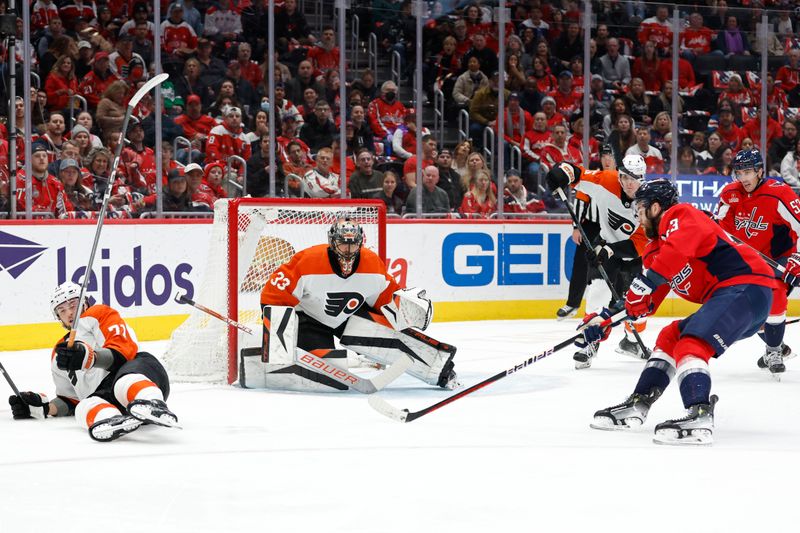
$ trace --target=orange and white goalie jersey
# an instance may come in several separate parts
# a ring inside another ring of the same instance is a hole
[[[138,343],[134,330],[127,325],[116,310],[106,305],[98,304],[87,308],[79,319],[75,340],[83,342],[90,346],[95,350],[102,348],[110,349],[120,354],[127,360],[131,360],[138,354]],[[59,369],[56,364],[55,349],[51,356],[51,369],[56,387],[56,395],[79,401],[85,399],[95,392],[102,382],[109,374],[109,370],[98,368],[91,368],[85,371],[67,371]],[[65,334],[64,341],[69,336]]]
[[[367,248],[362,248],[351,275],[345,279],[335,272],[331,262],[337,260],[329,255],[328,244],[320,244],[298,252],[289,262],[284,264],[273,273],[261,293],[261,305],[289,306],[334,329],[341,325],[364,304],[376,309],[390,302],[395,291],[401,288],[387,272],[385,265],[379,256]]]
[[[619,181],[619,175],[617,171],[603,170],[587,170],[580,166],[580,179],[571,186],[576,190],[583,193],[590,198],[592,204],[599,213],[598,222],[601,228],[600,237],[608,243],[615,243],[628,239],[632,241],[637,251],[641,254],[647,243],[647,239],[638,221],[632,201],[624,202],[622,198],[622,188]]]

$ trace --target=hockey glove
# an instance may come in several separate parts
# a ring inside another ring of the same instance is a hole
[[[548,172],[546,179],[547,184],[551,191],[555,191],[559,189],[566,191],[568,186],[576,180],[575,167],[568,163],[560,163]]]
[[[87,370],[93,367],[95,362],[95,354],[93,349],[88,345],[80,341],[75,341],[70,349],[66,340],[55,346],[57,368],[63,370],[70,371]]]
[[[786,265],[783,279],[789,286],[796,287],[800,286],[800,253],[793,253],[789,258]]]
[[[640,274],[632,282],[625,296],[625,308],[627,313],[630,317],[637,318],[649,315],[654,311],[654,305],[651,293],[655,290],[656,286],[652,281],[645,276]]]
[[[20,392],[20,396],[13,395],[9,397],[9,405],[11,406],[13,418],[17,420],[30,418],[43,419],[49,416],[49,408],[50,404],[46,395],[32,392]]]
[[[583,332],[583,339],[576,340],[575,345],[582,349],[589,344],[603,341],[608,338],[611,330],[611,325],[603,326],[599,325],[613,315],[612,311],[607,308],[603,308],[600,313],[591,313],[586,315],[576,330]]]
[[[602,239],[594,248],[586,253],[588,261],[594,266],[604,265],[614,254],[613,249]]]

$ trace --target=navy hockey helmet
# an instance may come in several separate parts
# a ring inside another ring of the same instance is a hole
[[[678,203],[679,194],[675,186],[669,179],[660,178],[643,183],[641,187],[636,192],[634,200],[637,206],[641,206],[647,209],[655,202],[659,203],[663,210],[665,210]]]
[[[757,170],[763,168],[763,159],[759,150],[754,148],[755,149],[741,150],[737,153],[733,162],[733,167],[734,171],[746,170],[751,168]]]

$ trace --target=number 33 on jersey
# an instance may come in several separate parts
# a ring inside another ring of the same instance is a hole
[[[333,329],[338,327],[365,303],[376,310],[390,302],[394,292],[401,288],[387,272],[385,265],[378,255],[366,248],[362,248],[351,275],[343,278],[337,262],[327,244],[321,244],[299,252],[289,261],[276,270],[265,285],[261,295],[261,305],[291,306]]]

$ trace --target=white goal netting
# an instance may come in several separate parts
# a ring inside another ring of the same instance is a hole
[[[260,345],[261,329],[260,292],[271,274],[297,252],[311,246],[327,242],[327,230],[337,218],[346,214],[362,224],[365,235],[365,246],[380,254],[380,245],[384,230],[382,206],[374,202],[344,201],[243,199],[239,200],[220,200],[215,205],[214,220],[211,229],[207,263],[202,282],[190,298],[199,304],[246,325],[253,330],[254,338],[242,339],[250,336],[199,310],[192,308],[188,319],[173,332],[164,360],[172,381],[229,382],[236,380],[236,365],[239,344]]]

